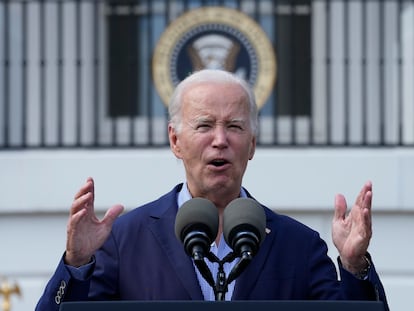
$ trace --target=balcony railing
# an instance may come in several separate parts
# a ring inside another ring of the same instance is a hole
[[[271,94],[260,110],[260,132],[257,144],[262,146],[414,146],[414,1],[310,0],[283,1],[269,0],[210,1],[124,0],[0,0],[0,149],[49,148],[79,148],[164,147],[168,145],[166,108],[155,88],[151,62],[159,38],[170,23],[189,10],[205,6],[217,6],[230,7],[247,14],[263,28],[273,47],[277,62],[277,77]]]

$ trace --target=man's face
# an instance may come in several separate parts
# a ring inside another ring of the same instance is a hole
[[[240,191],[243,176],[248,162],[254,155],[256,140],[250,125],[248,100],[244,91],[239,85],[231,84],[222,84],[200,83],[186,90],[182,98],[182,123],[181,130],[178,134],[170,125],[169,133],[171,148],[177,158],[182,159],[185,167],[188,186],[192,195],[208,197],[214,194],[234,193]]]

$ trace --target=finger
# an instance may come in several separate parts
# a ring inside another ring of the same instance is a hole
[[[371,230],[372,220],[372,192],[370,191],[368,191],[365,196],[363,205],[362,210],[362,216],[365,226],[368,227],[369,230]]]
[[[369,236],[371,235],[372,227],[372,219],[371,215],[370,210],[365,210],[363,216],[364,221],[366,230],[369,232]]]
[[[88,212],[86,209],[81,209],[75,213],[71,214],[69,219],[68,228],[72,228],[79,224]]]
[[[94,201],[95,195],[95,188],[94,181],[92,177],[88,177],[87,180],[87,182],[91,183],[90,191],[92,195],[92,202]]]
[[[85,210],[86,213],[90,213],[92,211],[93,213],[93,195],[91,192],[87,192],[87,193],[81,196],[75,200],[73,202],[70,211],[70,216],[72,216],[82,210]]]
[[[372,201],[373,192],[372,191],[372,183],[371,181],[367,181],[365,185],[366,189],[366,190],[363,202],[363,207],[371,209]]]
[[[94,180],[90,177],[88,177],[85,183],[75,195],[74,200],[71,207],[70,214],[71,215],[72,215],[78,212],[82,209],[86,208],[89,213],[89,209],[93,210],[94,196]]]
[[[364,227],[364,230],[370,230],[371,226],[371,216],[372,194],[372,186],[370,182],[364,185],[364,187],[365,193],[363,193],[363,197],[357,201],[353,209],[355,214],[356,220],[360,225]]]
[[[347,208],[347,204],[345,198],[342,194],[337,194],[335,197],[335,203],[334,220],[344,220],[346,215]]]
[[[370,211],[371,211],[372,203],[372,191],[370,190],[368,191],[367,191],[364,197],[364,198],[363,202],[362,207],[368,209]]]
[[[367,192],[372,191],[372,185],[371,181],[367,181],[363,186],[356,199],[355,204],[359,205],[360,207],[364,207],[363,206]]]
[[[112,226],[113,223],[116,219],[124,210],[124,206],[118,204],[111,207],[105,214],[103,220],[102,218],[102,222],[109,226]]]
[[[94,194],[94,182],[92,178],[90,177],[88,177],[85,183],[79,190],[75,195],[74,198],[75,200],[87,193],[90,192],[93,194]]]

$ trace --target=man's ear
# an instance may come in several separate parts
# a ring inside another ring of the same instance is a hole
[[[170,123],[168,126],[168,133],[170,145],[170,147],[175,156],[179,159],[181,159],[181,153],[180,149],[178,145],[178,138],[176,132],[174,128]]]
[[[254,136],[252,140],[251,145],[249,157],[249,160],[252,160],[254,156],[256,147],[256,136]]]

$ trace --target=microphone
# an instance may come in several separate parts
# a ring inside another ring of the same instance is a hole
[[[188,255],[194,258],[202,257],[209,252],[211,243],[215,240],[218,232],[218,226],[219,222],[217,209],[211,201],[203,198],[193,198],[184,203],[178,210],[175,222],[175,235],[184,245],[185,250]]]
[[[209,200],[202,198],[194,198],[185,202],[178,210],[175,222],[175,236],[183,243],[185,251],[189,256],[193,258],[195,264],[204,278],[205,278],[210,285],[214,287],[214,280],[208,267],[203,258],[210,253],[210,246],[215,239],[218,233],[219,218],[216,206]]]
[[[232,281],[245,269],[257,252],[265,237],[266,219],[265,213],[261,205],[256,201],[250,198],[237,198],[228,204],[224,210],[223,219],[223,232],[226,243],[231,247],[237,256],[241,258],[239,262],[235,266],[230,273],[228,279],[228,284]]]

